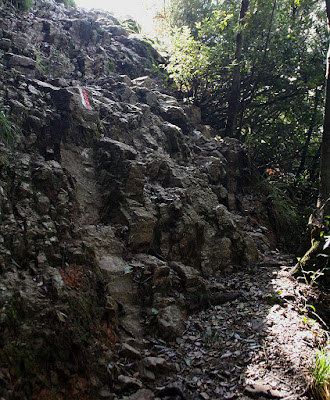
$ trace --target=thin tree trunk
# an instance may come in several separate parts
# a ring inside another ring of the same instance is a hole
[[[316,152],[312,158],[313,159],[311,167],[309,172],[310,174],[311,180],[312,182],[317,180],[318,178],[319,173],[318,172],[319,168],[319,164],[321,152],[321,146],[319,146]]]
[[[314,104],[312,117],[311,118],[309,127],[305,143],[303,149],[301,157],[301,161],[297,172],[298,176],[302,172],[305,166],[306,158],[311,139],[315,126],[315,122],[319,100],[319,92],[317,88],[315,90]]]
[[[225,130],[225,136],[233,137],[236,126],[239,109],[240,99],[240,65],[242,52],[243,42],[243,29],[244,19],[248,9],[249,4],[249,0],[242,0],[238,25],[238,32],[236,36],[236,45],[234,65],[233,73],[233,77],[231,89],[228,101],[228,105],[227,118]]]

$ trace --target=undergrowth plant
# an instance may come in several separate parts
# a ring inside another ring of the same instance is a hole
[[[259,188],[265,193],[268,209],[269,216],[275,228],[278,239],[283,240],[287,243],[294,243],[300,236],[301,227],[303,226],[302,219],[298,210],[297,204],[293,200],[294,196],[291,180],[284,174],[279,173],[277,174],[271,174],[267,172],[268,176],[259,183]]]
[[[11,4],[17,9],[21,11],[25,11],[28,10],[34,6],[34,1],[32,0],[0,0],[0,6],[3,2],[4,4],[6,3]],[[54,0],[58,3],[62,3],[66,7],[77,7],[75,0]]]
[[[19,129],[17,125],[9,119],[4,110],[3,110],[0,105],[0,141],[4,142],[7,145],[11,147],[15,147],[15,146],[19,140]]]
[[[311,370],[312,378],[312,382],[310,388],[310,390],[314,398],[318,400],[330,400],[330,350],[328,349],[317,350],[315,362]]]
[[[21,11],[24,11],[30,9],[33,5],[33,0],[3,0],[4,3],[9,3],[13,5],[16,8]]]
[[[329,264],[330,258],[330,252],[329,219],[327,215],[325,226],[317,227],[311,230],[311,246],[302,258],[298,258],[298,262],[292,270],[291,274],[299,273],[300,277],[297,278],[304,279],[306,284],[307,284],[311,287],[320,283],[326,286],[330,283],[330,268]]]
[[[65,7],[75,7],[73,8],[77,7],[75,0],[54,0],[58,3],[60,3],[64,4]]]

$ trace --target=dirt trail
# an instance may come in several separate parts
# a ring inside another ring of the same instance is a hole
[[[319,323],[306,316],[313,293],[310,287],[287,275],[293,260],[276,252],[267,255],[267,261],[248,272],[238,271],[221,279],[224,290],[241,291],[241,296],[237,299],[190,316],[187,321],[187,328],[183,336],[169,346],[159,341],[155,341],[153,350],[157,356],[164,357],[167,361],[175,364],[177,373],[158,381],[157,387],[167,387],[172,384],[182,389],[188,399],[251,399],[279,398],[290,400],[309,398],[306,392],[309,380],[309,368],[315,353],[315,348],[325,343],[327,335],[322,329]]]

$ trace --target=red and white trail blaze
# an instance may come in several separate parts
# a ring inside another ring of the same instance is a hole
[[[92,110],[92,108],[89,101],[87,92],[84,88],[80,88],[79,86],[79,92],[81,96],[82,103],[86,109]]]

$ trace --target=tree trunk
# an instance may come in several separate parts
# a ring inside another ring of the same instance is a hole
[[[225,136],[233,137],[236,126],[239,111],[240,99],[240,65],[242,52],[243,42],[243,31],[244,19],[248,9],[249,4],[249,0],[242,0],[238,25],[238,32],[236,36],[236,46],[235,55],[232,84],[229,96],[228,103],[227,119],[226,123],[225,132]]]
[[[302,272],[307,280],[313,283],[315,279],[321,277],[326,285],[330,285],[330,271],[328,267],[328,263],[330,256],[330,246],[324,249],[325,237],[324,233],[329,229],[326,225],[326,217],[330,215],[330,77],[329,73],[330,63],[330,45],[329,45],[327,57],[326,83],[324,120],[322,140],[321,151],[321,158],[319,184],[319,195],[315,212],[311,215],[309,223],[309,229],[311,233],[311,247],[297,264],[292,268],[291,273]],[[326,7],[328,22],[328,28],[330,28],[330,0],[326,0]],[[325,257],[318,257],[319,254],[325,254]]]
[[[330,44],[329,47],[327,57],[326,83],[325,102],[325,109],[321,151],[320,170],[320,179],[319,196],[317,204],[318,216],[318,223],[323,225],[325,216],[330,215],[330,79],[329,75],[330,61]],[[330,0],[326,0],[326,7],[328,22],[328,30],[330,27]]]

